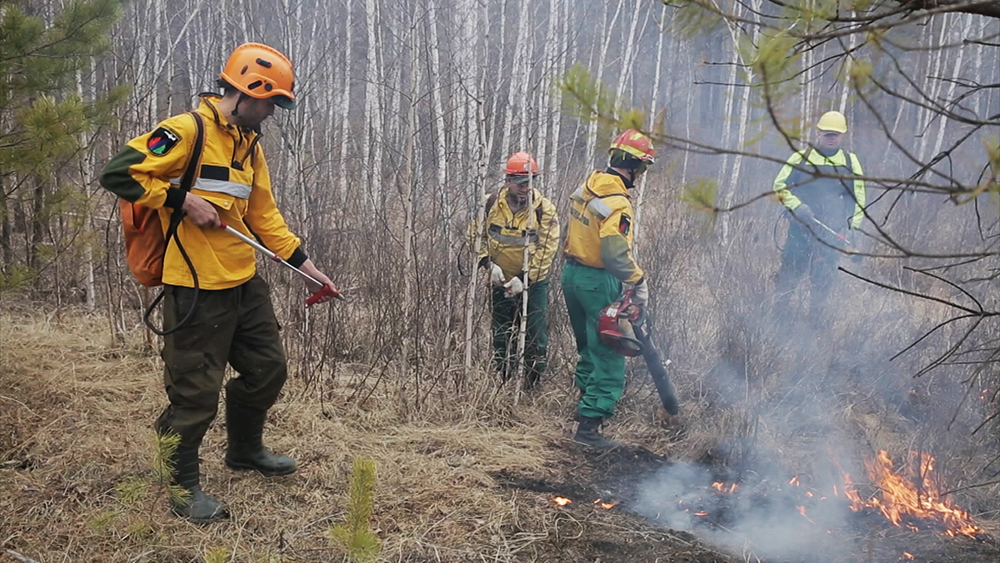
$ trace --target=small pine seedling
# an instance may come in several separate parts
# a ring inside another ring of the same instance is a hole
[[[330,528],[328,533],[332,540],[346,548],[348,560],[355,562],[373,561],[380,550],[380,541],[370,527],[370,517],[372,512],[374,493],[376,482],[376,464],[373,459],[354,459],[349,491],[349,504],[344,523]]]
[[[156,480],[166,488],[173,502],[180,504],[187,502],[190,492],[180,486],[173,484],[174,467],[173,456],[180,444],[181,438],[176,432],[169,430],[164,433],[158,432],[154,434],[153,445],[153,468]]]
[[[229,549],[225,547],[215,547],[210,549],[204,554],[204,563],[228,563],[231,559],[231,554]]]

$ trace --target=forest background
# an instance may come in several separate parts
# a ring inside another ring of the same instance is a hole
[[[994,2],[858,3],[747,3],[466,0],[222,1],[24,1],[2,3],[4,85],[0,95],[0,295],[14,327],[32,310],[85,315],[100,345],[149,357],[159,345],[141,326],[140,313],[152,296],[133,281],[123,259],[117,203],[95,181],[101,167],[128,139],[191,107],[198,92],[210,90],[227,54],[242,41],[262,41],[283,50],[296,64],[299,109],[279,112],[264,126],[264,144],[280,208],[312,258],[349,294],[349,302],[305,310],[300,281],[263,262],[259,268],[270,282],[292,368],[291,401],[319,402],[322,413],[343,415],[376,403],[399,422],[496,421],[518,416],[516,387],[501,387],[489,370],[488,307],[465,229],[498,186],[505,156],[522,149],[535,153],[543,172],[539,188],[565,213],[568,195],[593,169],[603,167],[606,145],[623,124],[639,125],[657,138],[657,161],[636,192],[637,255],[649,275],[657,339],[670,357],[687,418],[681,429],[662,430],[653,416],[654,395],[641,364],[632,364],[618,431],[673,457],[735,468],[737,474],[774,459],[788,471],[814,474],[818,444],[838,444],[837,456],[859,463],[880,449],[933,451],[940,471],[979,515],[995,516],[998,473],[997,393],[1000,388],[997,273],[1000,94],[1000,19]],[[774,175],[791,150],[807,147],[818,115],[833,108],[846,114],[850,128],[844,147],[859,155],[870,187],[865,222],[854,241],[868,257],[840,273],[831,306],[810,326],[784,327],[772,323],[773,281],[787,224],[780,204],[767,197]],[[550,311],[552,344],[549,380],[529,407],[571,426],[574,347],[560,293],[553,283]],[[6,460],[25,453],[12,429]],[[16,385],[5,363],[4,389]]]

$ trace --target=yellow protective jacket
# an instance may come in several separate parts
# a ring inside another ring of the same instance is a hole
[[[558,248],[560,229],[556,207],[536,189],[532,197],[532,212],[525,208],[514,214],[507,201],[507,188],[501,188],[500,192],[487,198],[484,225],[482,229],[474,229],[476,235],[483,238],[478,261],[482,264],[486,259],[500,266],[507,280],[522,273],[524,265],[524,248],[529,247],[528,283],[548,279]]]
[[[623,282],[633,284],[643,279],[643,271],[636,262],[632,253],[633,239],[632,223],[634,214],[627,189],[632,184],[624,177],[610,170],[593,172],[583,185],[570,196],[570,214],[564,251],[567,258],[589,267],[603,269]]]
[[[863,170],[856,154],[839,149],[829,157],[825,156],[815,149],[808,149],[792,154],[781,169],[773,182],[773,189],[782,203],[790,210],[794,210],[802,203],[806,203],[820,221],[837,230],[845,226],[855,229],[859,227],[864,217],[863,210],[866,204],[866,194],[865,181],[861,178]],[[853,181],[829,176],[858,176]]]
[[[222,221],[249,236],[255,235],[271,250],[297,267],[308,258],[300,248],[301,240],[291,233],[275,202],[268,169],[260,144],[261,133],[230,125],[217,106],[219,95],[205,94],[196,111],[202,116],[205,126],[204,145],[198,177],[191,191],[214,205]],[[186,194],[178,187],[196,141],[196,123],[191,115],[184,113],[166,119],[152,131],[131,140],[101,171],[100,184],[126,201],[158,210],[165,233],[174,208],[180,208]],[[201,229],[185,218],[178,227],[178,236],[197,273],[199,285],[202,289],[229,289],[245,282],[255,275],[256,261],[253,248],[222,229]],[[193,277],[174,241],[168,241],[161,280],[168,285],[193,287]]]

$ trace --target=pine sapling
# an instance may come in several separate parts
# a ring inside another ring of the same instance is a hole
[[[164,433],[155,432],[153,443],[153,459],[152,464],[156,480],[162,487],[166,489],[172,501],[178,504],[186,503],[190,495],[189,491],[173,482],[175,469],[173,457],[180,444],[181,438],[176,432],[169,430]]]
[[[349,504],[344,523],[330,528],[328,533],[333,541],[344,546],[349,560],[355,562],[373,561],[380,550],[380,541],[370,527],[370,519],[373,507],[374,492],[376,484],[376,464],[373,459],[354,459],[349,491]]]

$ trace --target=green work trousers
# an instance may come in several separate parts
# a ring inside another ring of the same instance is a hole
[[[274,404],[287,377],[287,364],[267,284],[258,274],[238,287],[222,290],[200,290],[192,318],[176,331],[165,336],[161,355],[165,364],[164,379],[169,404],[157,420],[156,428],[159,433],[173,431],[181,436],[181,447],[197,449],[216,414],[227,362],[239,375],[226,384],[227,404],[264,413]],[[164,321],[166,327],[172,327],[190,311],[195,291],[191,287],[165,286]]]
[[[577,411],[579,416],[606,419],[614,414],[616,405],[624,390],[625,380],[625,357],[600,340],[597,333],[597,323],[601,310],[622,297],[622,282],[604,270],[587,267],[570,261],[564,267],[562,277],[562,287],[579,355],[575,373],[575,382],[581,393]]]
[[[494,367],[501,376],[503,381],[507,381],[516,370],[517,337],[522,307],[523,296],[506,297],[503,288],[493,287],[491,295],[492,303],[492,333],[494,356]],[[547,310],[549,279],[531,283],[528,289],[528,303],[525,342],[525,363],[527,383],[532,386],[539,381],[547,366],[548,335]]]

